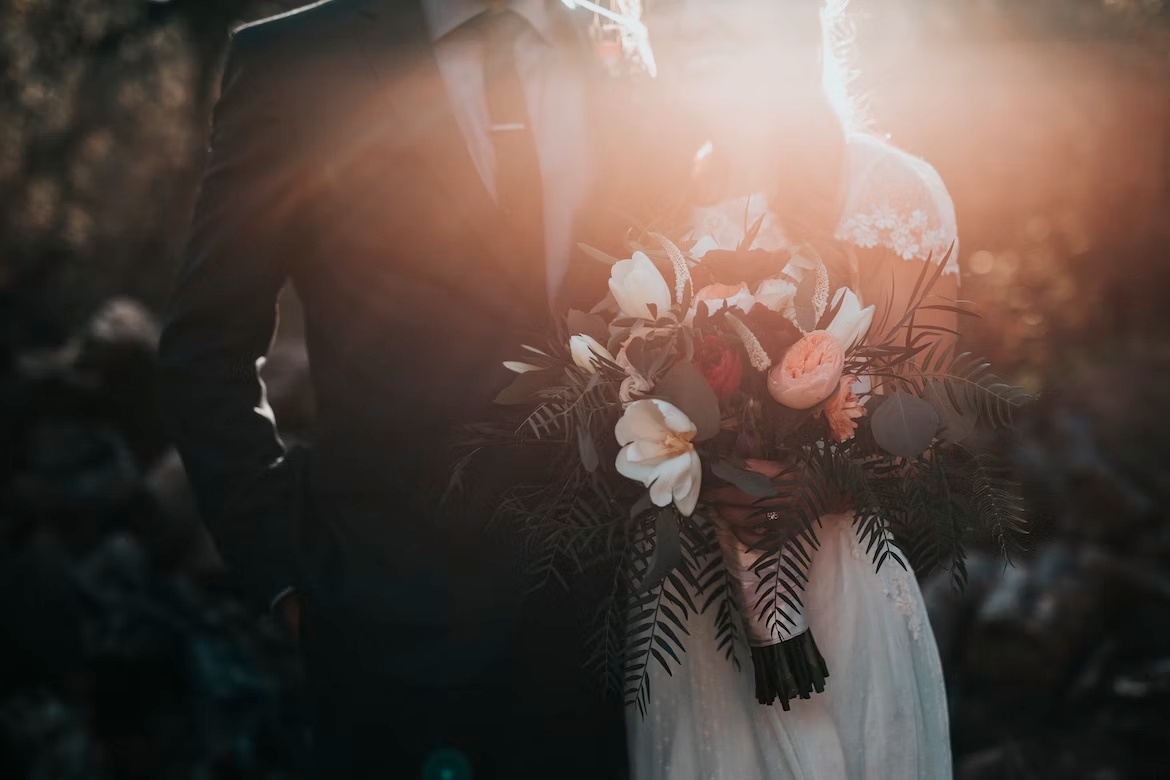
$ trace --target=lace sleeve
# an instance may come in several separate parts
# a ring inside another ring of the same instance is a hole
[[[948,261],[944,274],[959,274],[957,230],[953,203],[939,175],[931,165],[876,138],[858,135],[850,141],[848,191],[841,221],[836,232],[836,238],[862,248],[885,247],[904,259],[940,262],[953,243],[955,248]]]

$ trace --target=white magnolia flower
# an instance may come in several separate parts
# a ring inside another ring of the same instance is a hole
[[[538,366],[529,363],[518,361],[505,361],[503,364],[505,368],[519,374],[526,373],[532,371],[539,370]]]
[[[781,279],[766,279],[758,285],[755,294],[751,293],[745,282],[738,285],[712,284],[702,288],[697,292],[684,322],[689,325],[697,311],[698,304],[704,301],[710,314],[726,307],[747,314],[757,304],[787,316],[792,315],[797,287],[789,281]]]
[[[592,373],[596,372],[597,364],[599,357],[614,363],[614,357],[607,349],[595,339],[585,334],[579,334],[570,338],[570,353],[573,360],[576,365]]]
[[[857,344],[867,333],[871,325],[876,306],[871,305],[862,310],[858,297],[849,288],[840,288],[834,296],[831,307],[836,307],[840,301],[841,306],[833,320],[825,330],[839,342],[843,350],[847,351]]]
[[[691,249],[689,253],[692,258],[696,260],[701,260],[706,253],[711,250],[715,250],[719,249],[718,244],[712,236],[707,235],[698,239]]]
[[[619,397],[622,402],[627,404],[635,400],[635,398],[643,396],[653,390],[653,383],[644,377],[638,374],[634,374],[623,380],[619,388]]]
[[[656,399],[645,399],[630,404],[614,429],[616,437],[622,448],[616,460],[617,471],[628,478],[639,481],[649,488],[651,499],[656,506],[664,507],[673,502],[682,514],[689,517],[696,507],[701,485],[701,463],[693,444],[697,428],[682,411],[668,402]]]
[[[697,313],[700,303],[705,304],[708,313],[712,314],[725,308],[742,312],[747,314],[755,303],[755,299],[745,283],[734,285],[715,283],[701,288],[696,292],[689,309],[684,320],[684,324],[690,325]]]
[[[651,260],[643,252],[635,252],[632,258],[619,261],[613,265],[609,282],[609,287],[622,313],[628,316],[653,321],[667,311],[671,304],[671,292],[665,279]],[[655,310],[652,315],[650,308],[651,304]]]
[[[702,288],[695,295],[695,301],[706,301],[709,311],[716,311],[725,307],[739,310],[745,313],[749,312],[755,302],[755,298],[750,292],[746,283],[741,282],[738,286],[719,284],[712,284]]]
[[[785,314],[793,308],[797,287],[793,283],[783,279],[766,279],[760,283],[754,296],[755,301],[772,311]]]

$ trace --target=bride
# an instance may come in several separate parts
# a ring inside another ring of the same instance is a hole
[[[872,136],[850,130],[843,105],[826,85],[833,51],[828,34],[842,0],[770,0],[656,0],[645,17],[659,65],[658,85],[674,109],[669,127],[695,132],[696,147],[706,141],[706,171],[686,211],[694,236],[725,250],[737,247],[748,224],[764,219],[754,245],[771,251],[806,242],[815,246],[838,279],[898,319],[926,262],[940,262],[957,237],[952,202],[932,167]],[[846,513],[823,516],[803,598],[800,630],[810,631],[830,673],[823,692],[787,703],[758,704],[747,646],[735,647],[736,665],[719,649],[714,608],[686,619],[685,657],[669,671],[652,663],[647,710],[627,709],[632,775],[636,780],[838,780],[938,780],[951,777],[947,705],[939,655],[914,574],[889,561],[877,572]],[[724,544],[751,543],[749,498],[727,487],[704,495]],[[936,293],[954,297],[959,273],[952,255]],[[934,312],[933,323],[954,329],[946,313]],[[754,463],[759,471],[779,470],[776,464]],[[784,505],[767,506],[778,517]]]

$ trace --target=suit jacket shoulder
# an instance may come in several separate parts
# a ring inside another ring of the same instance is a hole
[[[287,52],[296,47],[310,46],[329,37],[329,33],[335,30],[338,22],[347,21],[370,0],[321,0],[314,3],[279,14],[240,25],[232,31],[233,45],[254,54]]]
[[[241,25],[232,32],[231,56],[272,76],[301,77],[327,71],[344,54],[352,54],[366,34],[367,18],[378,13],[380,4],[399,5],[393,0],[323,0],[282,14]]]

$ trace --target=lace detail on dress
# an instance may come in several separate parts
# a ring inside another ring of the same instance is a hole
[[[889,248],[905,260],[926,260],[933,252],[937,257],[942,255],[935,251],[940,248],[943,254],[953,238],[949,237],[947,231],[940,227],[931,229],[926,212],[920,209],[913,210],[908,216],[899,215],[893,208],[887,206],[878,208],[871,212],[851,215],[838,229],[837,238],[854,244],[862,248],[872,248],[880,245]]]
[[[936,170],[926,162],[871,136],[858,134],[850,139],[848,149],[846,196],[841,219],[835,232],[835,238],[865,249],[884,247],[906,260],[940,262],[954,243],[955,249],[948,261],[944,274],[959,274],[957,232],[953,203]],[[775,216],[769,211],[767,194],[754,194],[694,209],[691,222],[695,238],[710,238],[721,249],[734,249],[744,237],[746,227],[762,216],[764,220],[753,247],[774,252],[791,245]]]
[[[746,228],[763,216],[763,221],[752,248],[757,248],[769,251],[778,251],[790,245],[774,215],[769,209],[766,193],[734,198],[714,205],[701,206],[694,209],[691,221],[693,235],[698,238],[709,237],[721,249],[730,250],[736,248],[746,235]]]
[[[854,136],[849,145],[849,182],[843,215],[835,235],[837,239],[867,249],[881,246],[908,260],[940,262],[954,243],[955,248],[944,272],[957,274],[957,231],[953,203],[936,171],[926,162],[870,136]]]
[[[913,584],[911,580],[912,574],[894,562],[887,560],[878,573],[885,596],[890,599],[906,622],[909,631],[914,641],[921,641],[923,630],[923,619],[921,611],[917,607],[917,601],[914,597]],[[873,566],[872,556],[867,553],[851,522],[842,526],[851,538],[851,553],[854,558]]]
[[[883,565],[881,575],[887,584],[886,595],[892,598],[899,611],[906,620],[912,637],[916,642],[922,639],[922,615],[916,607],[917,603],[913,596],[910,578],[910,573],[893,563],[887,561],[887,565]]]

